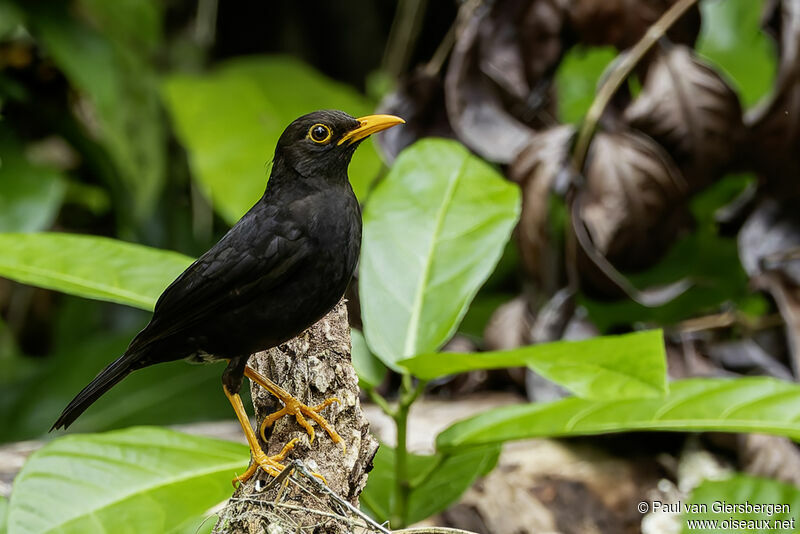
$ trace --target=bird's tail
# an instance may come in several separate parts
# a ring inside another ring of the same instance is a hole
[[[50,430],[66,428],[70,425],[92,404],[100,397],[134,370],[141,366],[137,364],[140,355],[136,352],[127,352],[105,368],[68,404]]]

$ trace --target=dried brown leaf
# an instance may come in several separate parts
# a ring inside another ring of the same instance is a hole
[[[535,129],[553,122],[553,105],[550,78],[560,59],[565,45],[561,37],[564,14],[563,0],[498,0],[488,7],[484,6],[475,10],[459,32],[445,80],[445,93],[448,116],[454,130],[462,141],[485,159],[508,164],[527,143]]]
[[[756,338],[748,337],[748,338],[724,341],[713,343],[706,348],[709,358],[715,363],[723,368],[740,374],[751,375],[766,375],[785,380],[792,380],[792,374],[786,366],[770,351],[765,350]],[[784,351],[778,350],[773,352],[779,354]]]
[[[740,462],[744,471],[754,476],[773,478],[800,487],[800,450],[797,445],[786,437],[755,434],[740,434],[738,438],[738,449]]]
[[[573,0],[569,13],[569,21],[571,28],[577,35],[580,42],[591,45],[611,45],[621,50],[633,46],[658,19],[676,0]],[[668,35],[673,41],[692,45],[696,40],[700,26],[700,13],[695,5],[669,30]]]
[[[646,267],[661,257],[688,220],[684,201],[686,190],[685,181],[669,155],[658,145],[648,138],[633,132],[609,133],[599,132],[595,136],[589,151],[585,171],[586,185],[578,194],[581,198],[579,213],[596,248],[619,269],[638,269]]]
[[[549,207],[551,192],[558,173],[562,171],[567,160],[570,141],[575,131],[571,126],[560,126],[536,133],[511,166],[509,172],[511,178],[520,184],[522,191],[522,211],[517,231],[520,253],[523,264],[537,289],[547,298],[564,285],[563,257],[558,243],[554,243],[551,227],[549,223]]]
[[[793,370],[796,377],[800,376],[800,263],[796,260],[800,249],[800,217],[793,202],[782,204],[768,198],[761,203],[744,224],[738,236],[739,255],[743,266],[755,286],[771,294],[785,323],[786,332]]]
[[[624,117],[629,125],[642,131],[659,143],[670,153],[686,178],[691,191],[700,189],[716,179],[731,164],[743,135],[741,108],[737,95],[718,73],[710,66],[699,60],[690,48],[682,45],[676,45],[660,51],[650,65],[641,94],[624,112]]]
[[[533,319],[531,315],[527,300],[524,296],[519,296],[498,307],[493,313],[484,330],[484,345],[487,351],[506,350],[513,349],[530,343],[530,330]]]

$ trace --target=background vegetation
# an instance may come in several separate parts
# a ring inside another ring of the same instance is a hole
[[[24,2],[0,0],[0,327],[0,442],[43,437],[64,404],[143,327],[160,291],[246,211],[263,191],[275,140],[292,118],[318,108],[339,108],[357,116],[377,109],[404,116],[409,123],[360,148],[349,173],[364,210],[364,241],[358,279],[349,292],[355,363],[363,391],[395,421],[398,447],[381,446],[362,504],[373,517],[396,528],[428,517],[452,504],[477,478],[493,470],[503,442],[538,436],[580,436],[641,430],[759,432],[800,440],[798,370],[798,193],[800,130],[800,4],[795,0],[683,0],[611,4],[598,0],[314,3],[316,14],[290,2],[245,6],[211,0],[158,2],[92,0]],[[75,424],[76,434],[56,440],[32,456],[15,481],[9,502],[0,496],[0,533],[113,531],[123,524],[137,532],[195,532],[208,508],[230,495],[230,474],[247,463],[246,447],[138,425],[160,425],[231,418],[216,366],[191,368],[179,362],[142,370],[124,381]],[[532,401],[476,414],[438,434],[436,455],[413,455],[405,445],[409,408],[423,393],[457,400],[463,393],[498,389],[522,392]],[[800,462],[795,444],[779,452],[784,475],[735,464],[745,472],[729,480],[701,483],[690,498],[786,502],[800,510]],[[652,26],[663,34],[645,50],[639,41]],[[656,23],[670,6],[679,17]]]

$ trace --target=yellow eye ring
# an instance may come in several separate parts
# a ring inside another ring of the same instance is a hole
[[[328,143],[331,139],[332,135],[331,129],[326,125],[319,123],[312,125],[308,132],[307,137],[316,143],[320,144],[324,144]]]

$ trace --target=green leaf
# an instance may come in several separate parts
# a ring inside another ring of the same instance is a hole
[[[560,119],[567,123],[576,123],[582,119],[593,102],[598,84],[604,71],[617,55],[617,51],[612,47],[592,47],[576,46],[569,49],[562,59],[556,72],[555,78],[558,95],[558,108]]]
[[[9,534],[48,533],[166,532],[201,514],[230,495],[232,477],[247,466],[248,448],[240,444],[191,436],[156,427],[137,427],[103,434],[71,435],[54,441],[32,455],[17,476],[10,501],[8,518]]]
[[[439,139],[423,139],[400,154],[386,179],[376,187],[364,211],[364,232],[359,281],[365,336],[370,347],[382,361],[393,368],[398,360],[437,350],[452,335],[466,311],[469,304],[500,258],[520,210],[520,195],[517,187],[503,179],[500,174],[457,142]]]
[[[784,533],[795,532],[799,525],[796,523],[797,512],[800,508],[800,488],[773,480],[742,475],[738,475],[729,479],[704,482],[693,491],[690,501],[682,506],[683,518],[683,532],[687,534],[700,531],[719,534],[735,532]],[[690,528],[691,523],[696,521],[716,521],[716,524],[702,523],[696,524],[694,529]],[[750,522],[732,526],[730,520]],[[770,507],[765,510],[755,511],[757,505]],[[776,509],[775,505],[780,505],[780,509]],[[734,508],[726,508],[732,504]]]
[[[154,208],[165,180],[166,156],[166,133],[160,105],[156,75],[146,56],[144,47],[133,46],[116,38],[117,34],[110,30],[105,34],[77,20],[59,3],[30,3],[26,5],[31,31],[73,86],[86,95],[94,106],[100,132],[98,138],[112,158],[124,188],[118,194],[128,202],[133,201],[133,216],[140,220],[146,219]],[[138,29],[144,33],[151,32],[151,27],[147,25]]]
[[[593,401],[576,398],[570,398],[548,403],[521,404],[491,410],[452,425],[437,437],[437,449],[444,451],[467,445],[481,445],[534,437],[590,435],[626,431],[699,431],[754,432],[783,435],[800,441],[800,386],[771,378],[759,377],[734,379],[689,379],[670,383],[670,393],[662,398],[609,401]]]
[[[352,363],[358,376],[360,386],[364,388],[374,388],[382,382],[387,372],[385,365],[370,351],[361,332],[351,328],[351,355]]]
[[[410,488],[407,515],[404,519],[405,524],[415,523],[443,510],[456,501],[474,482],[477,478],[486,474],[495,466],[500,451],[499,447],[492,446],[466,449],[449,454],[423,455],[409,454],[407,463]],[[383,522],[389,519],[396,501],[395,456],[395,449],[382,444],[373,460],[374,466],[360,500],[361,504],[372,517],[378,521]]]
[[[0,234],[0,276],[24,283],[89,298],[126,304],[148,310],[152,310],[158,297],[168,284],[187,268],[192,259],[179,253],[151,248],[107,238],[55,233],[33,234]]]
[[[659,329],[622,335],[601,337],[578,341],[564,341],[524,347],[512,350],[480,353],[453,353],[447,352],[419,356],[398,362],[415,376],[426,380],[473,370],[528,366],[543,376],[565,387],[581,398],[596,400],[607,400],[661,396],[667,392],[666,369],[666,358],[662,333]]]
[[[127,48],[141,48],[142,52],[151,53],[156,52],[162,40],[162,27],[164,4],[158,0],[116,0],[112,3],[105,0],[79,0],[78,2],[82,11],[89,15],[95,27],[104,31],[105,35],[122,44]]]
[[[7,534],[8,530],[7,529],[8,501],[6,498],[0,495],[0,534]]]
[[[0,122],[0,232],[33,232],[49,228],[57,215],[64,197],[66,182],[58,171],[30,163],[25,157],[23,147],[14,137],[13,132],[5,125]]]
[[[169,77],[163,87],[163,95],[179,138],[188,151],[192,171],[219,213],[230,223],[236,222],[259,198],[265,189],[267,174],[266,163],[271,161],[278,138],[285,128],[297,117],[318,109],[339,109],[356,116],[370,114],[372,105],[353,89],[325,77],[298,60],[288,57],[273,56],[237,59],[226,62],[209,73],[201,75],[176,75]],[[363,199],[382,164],[368,141],[358,149],[350,166],[349,175],[356,195]]]
[[[750,107],[769,91],[775,78],[777,69],[774,42],[760,30],[760,20],[764,5],[764,0],[704,0],[701,4],[702,25],[696,48],[700,56],[717,65],[731,80],[741,96],[745,107]]]

